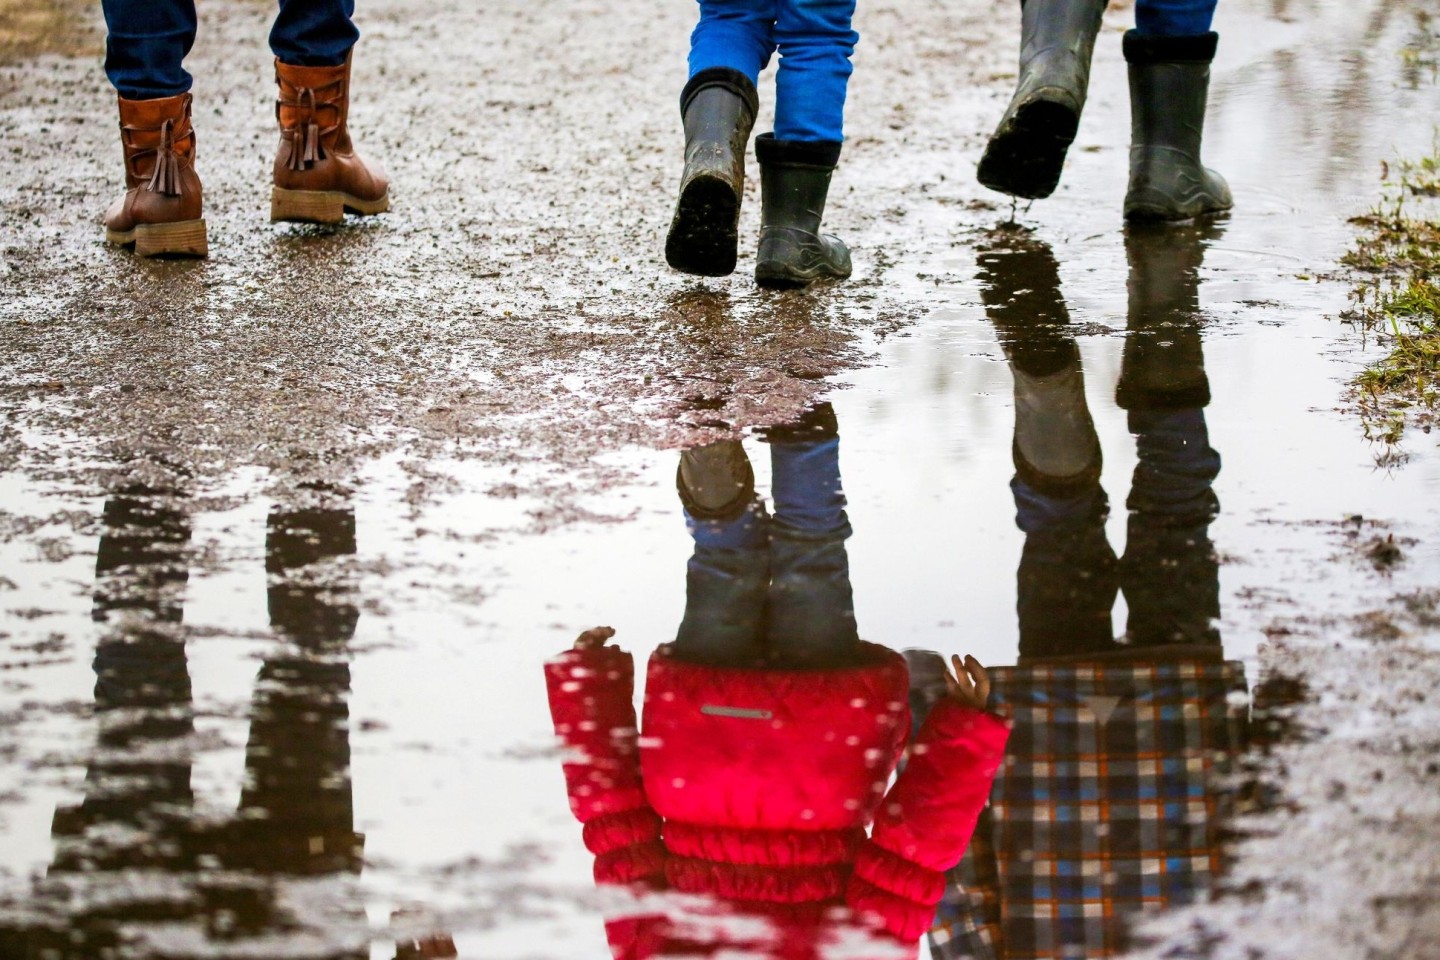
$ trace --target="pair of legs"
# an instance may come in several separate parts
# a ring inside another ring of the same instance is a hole
[[[295,925],[283,890],[288,884],[359,873],[363,837],[354,831],[348,729],[349,647],[359,616],[348,578],[327,563],[356,551],[354,512],[346,505],[272,512],[267,521],[265,552],[269,622],[280,649],[264,658],[255,687],[245,759],[245,782],[236,816],[222,820],[196,815],[191,781],[195,747],[195,714],[183,623],[191,533],[191,519],[175,491],[131,486],[105,503],[97,556],[93,616],[102,628],[94,659],[94,710],[100,732],[79,804],[58,808],[53,824],[54,860],[36,895],[62,912],[68,929],[26,931],[20,956],[102,956],[119,951],[130,927],[199,919],[219,936],[280,936]],[[358,908],[334,896],[335,919],[352,923]],[[327,954],[336,960],[369,956],[363,943]],[[216,885],[214,866],[227,870],[230,881]],[[104,897],[75,896],[78,890],[110,890]],[[325,916],[306,916],[304,923],[323,925]]]
[[[700,19],[692,35],[688,79],[680,98],[686,138],[685,164],[677,207],[666,241],[666,260],[676,269],[697,275],[722,276],[735,270],[746,149],[758,106],[757,79],[773,54],[778,53],[775,131],[757,138],[756,150],[762,171],[762,223],[755,277],[762,286],[795,287],[823,277],[847,277],[851,271],[849,252],[838,239],[819,233],[831,175],[838,162],[843,136],[843,112],[853,50],[858,38],[851,26],[855,0],[700,0]]]
[[[195,171],[195,136],[191,124],[191,77],[182,64],[195,41],[197,24],[194,0],[102,0],[108,31],[105,69],[117,92],[126,169],[126,193],[106,212],[105,225],[108,242],[133,246],[140,255],[205,256],[208,252],[201,181]],[[279,89],[277,109],[281,138],[272,174],[271,220],[337,223],[347,211],[369,215],[389,208],[388,185],[383,170],[356,155],[348,133],[349,56],[359,34],[352,21],[354,0],[281,0],[270,38]]]
[[[1176,646],[1218,648],[1218,566],[1207,530],[1219,507],[1212,486],[1221,464],[1209,442],[1203,409],[1210,397],[1198,327],[1198,268],[1207,236],[1202,230],[1132,227],[1126,241],[1130,264],[1128,333],[1117,397],[1136,439],[1138,459],[1127,504],[1129,519],[1125,556],[1118,561],[1105,536],[1108,499],[1100,484],[1100,447],[1086,403],[1077,345],[1070,333],[1055,262],[1047,247],[1022,237],[996,244],[980,254],[982,296],[1001,337],[1015,380],[1016,410],[1014,491],[1018,524],[1027,536],[1017,577],[1021,659],[1078,656]],[[1124,644],[1115,642],[1110,615],[1118,588],[1124,591],[1130,612]]]
[[[739,441],[724,441],[684,452],[677,482],[695,548],[687,567],[687,604],[672,650],[677,658],[714,665],[826,668],[852,664],[860,651],[844,540],[851,534],[839,475],[838,438],[828,404],[822,404],[794,425],[770,431],[773,515],[755,495],[749,463]]]
[[[1125,34],[1124,51],[1129,68],[1132,115],[1130,179],[1123,211],[1131,220],[1181,220],[1230,208],[1233,200],[1224,179],[1200,163],[1201,136],[1208,92],[1209,69],[1218,39],[1210,29],[1217,0],[1137,0],[1135,29]],[[1107,0],[1022,0],[1022,41],[1018,87],[978,166],[978,179],[987,187],[1019,197],[1048,197],[1058,185],[1066,153],[1075,136],[1087,93],[1091,56]]]

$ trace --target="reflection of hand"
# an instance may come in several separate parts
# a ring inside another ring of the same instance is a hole
[[[606,626],[592,628],[581,633],[574,642],[573,649],[578,650],[585,650],[596,649],[604,647],[607,641],[614,636],[616,632],[613,628]]]
[[[963,660],[957,655],[952,656],[951,661],[954,668],[953,677],[947,670],[945,677],[948,696],[955,701],[979,710],[984,710],[988,700],[991,684],[985,669],[973,656],[967,654]]]

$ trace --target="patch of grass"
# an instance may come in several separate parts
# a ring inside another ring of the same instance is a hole
[[[1390,464],[1401,461],[1395,450],[1409,425],[1419,425],[1428,432],[1440,410],[1440,202],[1440,138],[1431,156],[1398,163],[1387,180],[1385,197],[1373,211],[1352,221],[1363,229],[1354,246],[1342,260],[1362,277],[1351,296],[1355,307],[1346,316],[1368,339],[1373,338],[1386,353],[1355,378],[1354,385],[1366,437],[1384,445],[1379,461]]]

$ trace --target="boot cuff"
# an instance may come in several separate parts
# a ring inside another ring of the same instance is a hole
[[[1128,63],[1137,64],[1172,62],[1209,62],[1214,59],[1218,42],[1218,34],[1214,32],[1187,36],[1164,36],[1146,35],[1132,29],[1126,32],[1123,39],[1124,57]]]
[[[755,142],[757,160],[763,165],[799,165],[830,168],[837,166],[843,144],[839,141],[808,141],[776,140],[773,133],[758,135]]]
[[[733,92],[745,102],[753,116],[758,113],[759,104],[757,91],[754,83],[744,74],[734,69],[723,67],[715,67],[699,71],[691,77],[682,90],[680,97],[680,104],[682,117],[692,98],[702,89],[714,86],[721,86]]]
[[[760,435],[762,442],[777,444],[792,444],[822,441],[838,437],[838,422],[831,404],[827,400],[809,408],[792,422],[771,425],[761,428]]]

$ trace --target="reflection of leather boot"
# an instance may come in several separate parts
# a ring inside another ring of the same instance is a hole
[[[1233,204],[1231,192],[1223,177],[1201,164],[1200,154],[1211,64],[1219,35],[1213,33],[1176,37],[1143,36],[1132,30],[1125,35],[1124,50],[1129,67],[1132,115],[1129,185],[1124,205],[1125,217],[1134,220],[1181,220],[1229,209]]]
[[[738,224],[743,193],[745,152],[758,107],[758,97],[753,83],[743,74],[725,67],[698,72],[686,85],[681,95],[681,108],[686,140],[684,169],[677,204],[666,242],[666,258],[670,266],[685,273],[706,276],[723,276],[733,272],[737,258]]]
[[[1205,407],[1210,398],[1199,329],[1198,273],[1206,246],[1219,234],[1212,226],[1131,225],[1126,229],[1126,250],[1130,268],[1128,284],[1128,330],[1116,398],[1119,405],[1126,410],[1161,410]]]
[[[347,582],[324,584],[294,573],[310,565],[356,553],[355,515],[349,507],[283,511],[274,511],[267,520],[265,569],[271,581],[266,592],[271,625],[282,635],[313,652],[329,652],[343,647],[352,637],[359,619],[359,611],[350,601],[351,585]]]
[[[677,491],[686,510],[693,519],[723,521],[737,518],[755,499],[753,470],[741,443],[735,440],[726,440],[686,450],[682,453],[677,474]]]
[[[762,173],[762,222],[755,274],[757,285],[774,288],[802,287],[817,279],[850,277],[852,270],[849,248],[836,237],[819,233],[832,175],[839,159],[839,142],[780,141],[768,134],[757,137],[756,150]]]
[[[282,136],[273,169],[271,220],[333,224],[341,222],[346,211],[364,215],[381,213],[389,209],[387,176],[378,164],[365,161],[355,151],[348,132],[350,60],[332,67],[295,66],[275,60],[276,79],[279,89],[276,113]]]
[[[120,245],[133,245],[138,256],[207,256],[208,248],[206,229],[202,214],[202,186],[193,166],[196,142],[191,123],[191,94],[148,100],[118,99],[127,192],[110,207],[104,218],[107,242]]]
[[[985,187],[1019,197],[1040,198],[1049,196],[1058,184],[1068,146],[1074,139],[1086,96],[1093,47],[1106,4],[1105,0],[1022,0],[1022,39],[1018,87],[980,162],[976,176]]]

